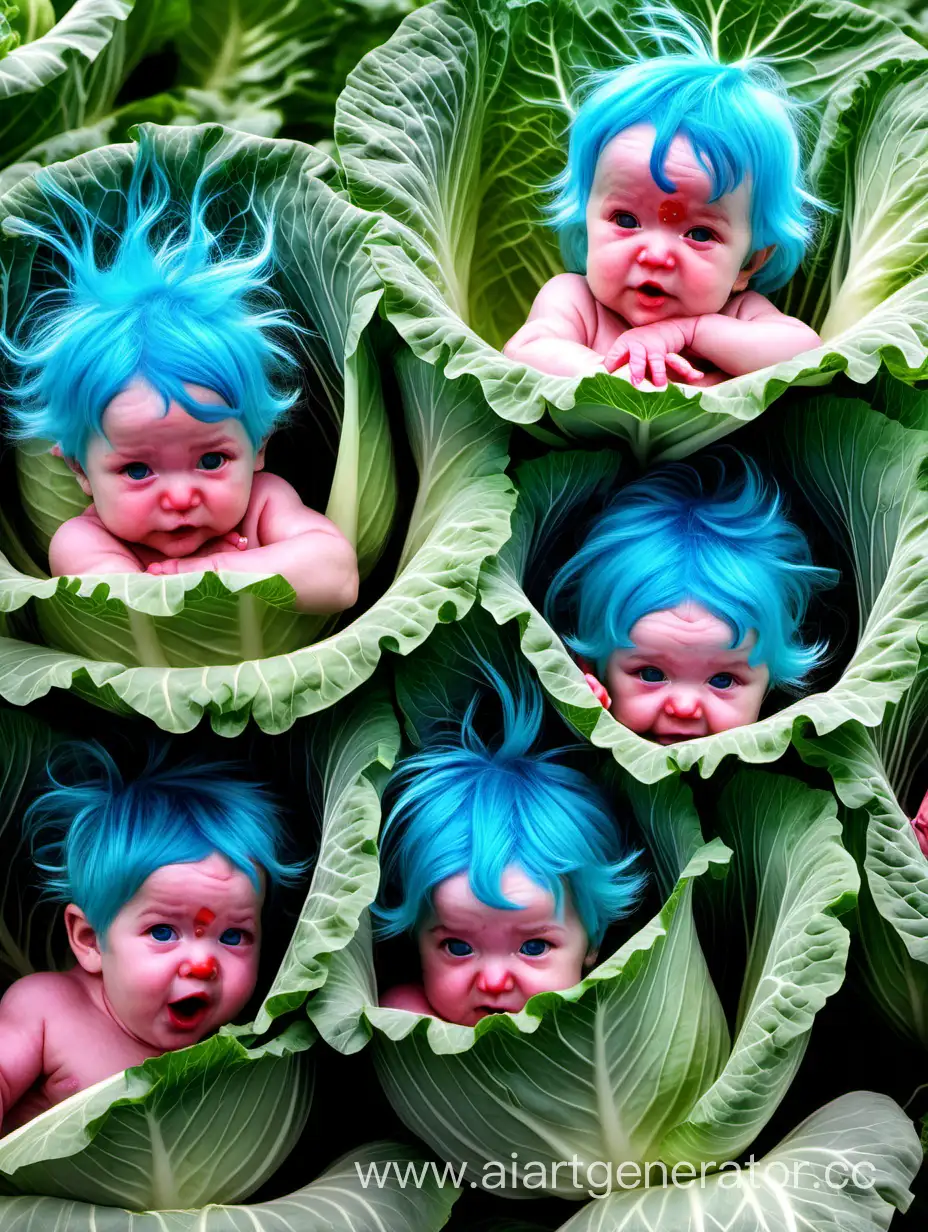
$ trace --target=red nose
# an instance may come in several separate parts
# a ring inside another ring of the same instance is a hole
[[[193,978],[209,980],[217,977],[219,972],[218,964],[214,955],[210,955],[206,960],[198,963],[183,962],[179,969],[179,975],[184,978]]]

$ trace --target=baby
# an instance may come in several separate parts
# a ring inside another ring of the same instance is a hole
[[[183,214],[172,202],[168,182],[143,129],[128,191],[125,228],[108,247],[100,239],[106,227],[44,171],[35,177],[57,219],[65,209],[77,215],[78,238],[17,219],[18,232],[52,248],[65,261],[65,289],[55,298],[39,297],[36,311],[24,323],[25,340],[1,341],[18,374],[12,418],[16,438],[56,441],[53,452],[65,458],[92,505],[57,529],[48,551],[51,575],[130,573],[167,574],[223,568],[284,577],[294,589],[298,610],[322,614],[342,611],[356,602],[358,581],[356,552],[332,522],[304,505],[289,483],[264,471],[264,445],[298,394],[282,385],[298,366],[276,338],[298,329],[278,305],[269,284],[273,240],[267,225],[261,249],[246,252],[241,242],[225,254],[204,221],[209,199],[203,173]]]
[[[36,973],[15,981],[0,1001],[0,1120],[4,1134],[84,1088],[152,1057],[193,1044],[236,1016],[251,996],[257,977],[265,883],[295,881],[304,868],[280,862],[281,831],[271,800],[258,786],[232,777],[229,764],[163,766],[157,756],[133,782],[126,782],[102,748],[87,744],[70,747],[82,780],[72,784],[57,780],[29,809],[25,823],[35,837],[51,825],[61,836],[36,852],[51,895],[65,904],[64,921],[77,965],[67,972]]]
[[[708,385],[785,360],[820,344],[814,330],[777,310],[763,294],[785,285],[799,265],[811,231],[808,207],[817,203],[801,186],[799,147],[784,87],[773,70],[756,63],[720,64],[702,44],[695,30],[686,27],[693,51],[636,62],[604,75],[572,120],[567,167],[552,187],[558,192],[550,211],[569,273],[556,275],[538,292],[527,321],[503,348],[506,356],[554,375],[577,376],[614,371],[627,364],[631,382],[666,387],[668,373],[685,384]]]
[[[799,632],[813,591],[835,584],[837,572],[813,566],[804,534],[784,517],[780,494],[767,491],[756,465],[736,454],[742,473],[731,477],[720,460],[716,485],[706,485],[695,468],[678,462],[662,466],[626,486],[596,521],[579,550],[555,576],[546,605],[552,623],[559,598],[565,591],[573,601],[575,635],[567,645],[592,662],[607,686],[590,674],[587,681],[615,718],[633,731],[665,745],[754,723],[769,688],[798,688],[826,653],[824,644],[804,645]]]
[[[397,793],[382,835],[383,893],[374,912],[382,938],[405,932],[418,937],[422,982],[394,987],[381,996],[380,1005],[434,1015],[470,1027],[488,1014],[520,1011],[534,994],[572,987],[594,963],[605,928],[631,910],[643,886],[644,876],[628,870],[638,855],[625,853],[615,821],[602,795],[584,775],[556,762],[557,751],[530,754],[541,725],[542,706],[537,691],[524,689],[517,703],[493,672],[503,703],[506,729],[500,746],[492,752],[473,731],[473,703],[464,720],[459,740],[443,740],[406,759],[393,777]]]

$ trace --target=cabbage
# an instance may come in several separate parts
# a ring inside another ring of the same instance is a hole
[[[138,575],[48,579],[41,570],[42,548],[53,528],[76,510],[74,484],[55,460],[21,453],[18,466],[24,517],[5,504],[0,571],[0,611],[10,613],[13,638],[0,639],[0,695],[19,705],[56,687],[72,688],[107,705],[143,713],[168,730],[188,730],[208,710],[216,727],[229,735],[242,729],[250,712],[266,731],[282,731],[299,716],[328,706],[371,674],[385,646],[406,654],[434,625],[471,606],[480,564],[505,541],[514,494],[504,474],[506,431],[481,405],[476,389],[450,388],[406,352],[396,363],[409,437],[421,478],[398,570],[383,596],[325,640],[317,640],[330,622],[293,613],[290,585],[241,573],[184,574],[161,578]],[[373,221],[345,201],[333,162],[310,147],[205,127],[152,129],[163,162],[188,188],[204,164],[220,160],[237,168],[239,201],[274,205],[281,293],[318,334],[306,339],[306,364],[330,423],[319,426],[322,441],[337,441],[327,512],[357,548],[362,576],[372,571],[393,528],[396,486],[386,407],[371,322],[381,293],[359,244]],[[116,146],[84,156],[55,170],[96,209],[114,209],[107,187],[122,183],[131,166],[131,150]],[[31,289],[31,246],[9,237],[0,248],[0,261],[6,265],[6,319],[16,318]],[[26,179],[3,197],[0,216],[33,215],[43,207],[35,186]]]
[[[520,499],[512,538],[481,576],[481,603],[500,624],[518,620],[523,652],[567,720],[595,744],[609,749],[618,762],[643,782],[652,782],[675,771],[697,767],[703,776],[711,775],[724,757],[733,754],[745,762],[770,762],[784,755],[796,730],[810,722],[821,735],[854,720],[871,729],[881,724],[887,706],[903,700],[918,669],[928,593],[928,503],[922,473],[928,448],[928,434],[901,424],[856,400],[827,397],[806,400],[783,412],[764,439],[765,446],[782,455],[794,481],[843,548],[842,571],[854,579],[860,620],[856,649],[835,686],[813,692],[750,725],[664,748],[631,732],[600,707],[563,644],[525,592],[525,581],[544,560],[550,539],[567,519],[576,518],[578,505],[615,487],[619,458],[606,452],[552,454],[518,468]]]
[[[780,301],[823,333],[823,345],[804,355],[703,391],[672,386],[663,392],[635,388],[619,377],[556,378],[506,359],[498,349],[523,321],[540,285],[563,268],[553,234],[540,223],[544,187],[562,167],[572,100],[587,70],[612,66],[633,47],[653,49],[634,29],[631,8],[592,0],[491,0],[475,5],[444,0],[406,18],[394,36],[356,67],[337,103],[336,138],[352,201],[386,215],[366,242],[384,286],[386,313],[416,354],[454,379],[472,372],[496,413],[551,440],[552,430],[575,435],[612,435],[629,444],[640,458],[680,456],[731,431],[760,413],[789,386],[826,384],[841,370],[859,384],[870,380],[882,365],[905,381],[928,375],[928,287],[923,200],[926,157],[925,98],[928,48],[878,15],[837,0],[824,6],[805,1],[782,10],[748,1],[680,0],[680,11],[706,24],[722,57],[772,56],[796,98],[812,109],[808,155],[813,190],[837,210],[825,218],[806,263]]]

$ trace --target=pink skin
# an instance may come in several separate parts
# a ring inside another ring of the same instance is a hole
[[[52,539],[48,555],[53,576],[139,572],[159,575],[219,569],[283,575],[296,592],[298,609],[318,613],[336,612],[353,605],[357,597],[357,560],[351,545],[329,519],[305,506],[293,488],[282,479],[264,472],[264,449],[254,450],[241,424],[232,417],[213,423],[201,422],[173,401],[165,415],[162,397],[145,381],[137,378],[110,402],[102,417],[103,434],[90,439],[84,467],[68,459],[84,492],[94,500],[84,513],[63,523]],[[223,406],[222,397],[205,387],[187,384],[186,390],[201,403]]]
[[[656,388],[666,386],[668,372],[683,383],[705,385],[779,362],[818,345],[820,339],[807,325],[778,311],[766,298],[745,288],[774,249],[751,250],[750,189],[747,182],[712,203],[711,179],[684,136],[675,137],[669,148],[663,171],[677,189],[670,195],[651,179],[650,158],[656,130],[645,123],[622,131],[607,144],[598,160],[587,208],[587,273],[557,275],[541,288],[525,324],[504,347],[506,356],[555,375],[572,376],[621,371],[637,386],[649,376]]]
[[[613,651],[606,670],[613,717],[633,731],[664,745],[717,733],[756,721],[770,679],[766,665],[751,666],[748,661],[756,636],[751,632],[741,646],[731,650],[732,627],[697,604],[685,601],[673,609],[651,613],[637,621],[630,632],[634,647]]]
[[[154,871],[111,921],[103,947],[82,910],[72,903],[64,911],[69,940],[78,964],[73,970],[30,975],[14,983],[0,1002],[0,1115],[5,1133],[66,1097],[143,1060],[196,1043],[238,1014],[253,992],[258,970],[263,889],[257,893],[249,877],[216,852],[198,862],[166,865]],[[183,1000],[197,998],[199,1006]]]
[[[928,858],[928,793],[925,794],[918,812],[912,822],[913,827],[922,853]]]
[[[563,915],[556,915],[553,895],[530,879],[519,867],[506,867],[500,883],[504,897],[518,905],[515,910],[489,907],[474,896],[465,872],[441,882],[434,892],[434,914],[418,934],[423,984],[397,986],[381,996],[380,1005],[433,1015],[469,1027],[491,1013],[519,1012],[533,994],[573,987],[597,958],[565,889]],[[538,955],[523,950],[544,949]]]

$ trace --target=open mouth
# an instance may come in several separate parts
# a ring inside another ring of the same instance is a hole
[[[168,1004],[168,1016],[173,1026],[182,1030],[194,1030],[201,1024],[209,1009],[210,1003],[209,997],[205,994],[193,994]]]
[[[651,298],[658,298],[665,296],[665,291],[658,284],[650,282],[645,282],[636,288],[639,293]]]

